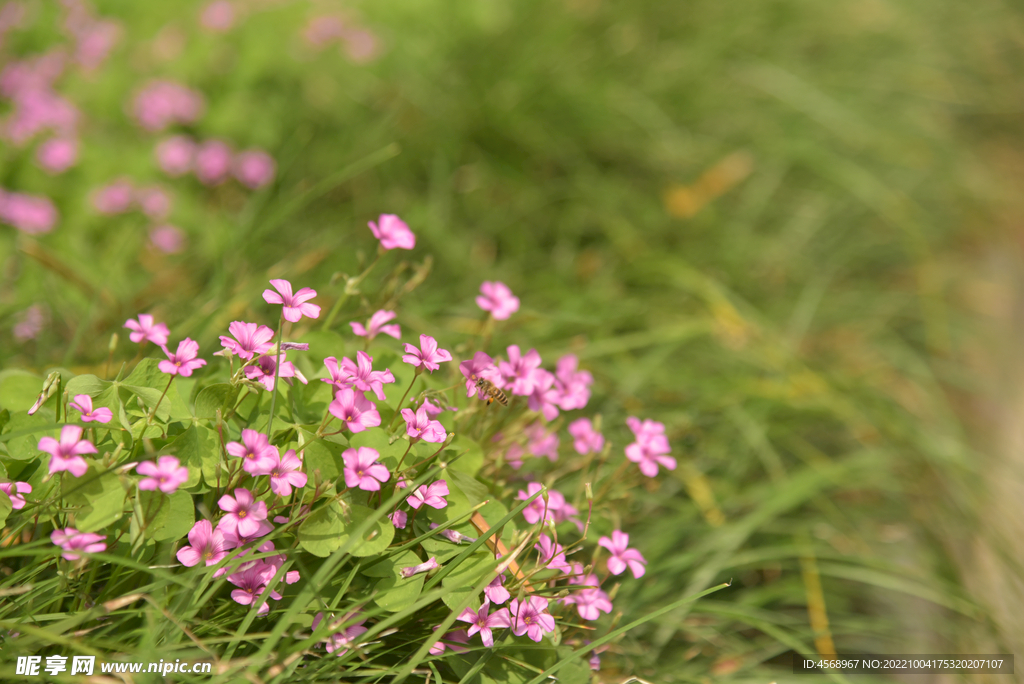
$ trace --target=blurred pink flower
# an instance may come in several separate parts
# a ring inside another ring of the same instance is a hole
[[[41,306],[36,304],[29,307],[20,314],[18,322],[13,327],[13,336],[18,341],[23,341],[37,337],[44,327],[46,320],[46,316],[44,311]]]
[[[598,544],[612,553],[607,563],[609,572],[615,575],[622,574],[628,567],[636,579],[641,578],[645,573],[645,566],[647,562],[638,550],[628,547],[629,541],[629,535],[618,530],[614,530],[610,539],[607,535],[600,537]]]
[[[132,112],[141,126],[151,131],[161,131],[173,124],[187,124],[196,121],[201,115],[205,107],[205,101],[201,94],[179,83],[167,80],[153,80],[134,97]]]
[[[38,449],[51,455],[49,470],[51,475],[57,472],[68,471],[76,477],[81,477],[88,470],[88,465],[81,455],[88,453],[97,453],[97,449],[89,440],[81,439],[83,429],[76,425],[64,425],[61,431],[59,440],[48,436],[42,438],[38,444]]]
[[[111,215],[127,212],[133,205],[135,198],[135,191],[131,181],[125,178],[120,178],[94,192],[92,198],[92,203],[95,209],[102,214]]]
[[[159,167],[168,175],[172,177],[178,177],[190,172],[193,168],[197,147],[194,141],[186,136],[176,135],[160,142],[156,148],[156,156]]]
[[[480,308],[491,313],[492,317],[497,320],[506,320],[520,308],[520,301],[504,283],[485,281],[480,286],[481,295],[476,297],[476,302]]]
[[[578,454],[583,455],[600,452],[604,445],[604,437],[599,433],[595,431],[592,423],[589,418],[580,418],[569,424],[568,431],[574,439],[574,447]]]
[[[538,367],[531,372],[532,391],[528,399],[528,406],[530,410],[540,412],[546,421],[551,421],[558,417],[559,413],[558,402],[562,394],[554,387],[555,377],[552,373]]]
[[[74,136],[79,118],[79,111],[71,102],[54,92],[46,89],[29,89],[15,94],[13,110],[2,131],[4,136],[14,144],[19,146],[25,144],[35,135],[45,130],[52,130],[61,135],[69,137]]]
[[[0,190],[0,220],[28,234],[41,234],[51,232],[59,217],[56,207],[48,198],[20,193]]]
[[[36,155],[37,162],[46,171],[51,174],[61,174],[76,163],[78,156],[78,141],[71,138],[53,138],[43,143],[37,150]]]
[[[343,27],[341,37],[345,52],[349,58],[358,63],[367,63],[376,58],[380,53],[379,42],[375,34],[366,29]]]
[[[49,90],[64,71],[66,61],[64,52],[58,49],[42,54],[35,58],[8,62],[0,72],[0,95],[13,99],[17,99],[19,95],[32,91]]]
[[[130,319],[122,326],[133,331],[129,336],[131,341],[136,343],[140,343],[144,340],[148,340],[161,347],[167,344],[169,334],[169,330],[165,323],[154,323],[154,319],[152,315],[146,314],[141,314],[135,319]]]
[[[181,466],[180,462],[175,456],[160,456],[157,462],[145,461],[136,466],[136,472],[141,475],[146,476],[138,482],[138,489],[143,490],[154,490],[158,488],[165,494],[172,494],[177,488],[188,480],[188,467]]]
[[[177,551],[176,558],[187,567],[193,567],[203,560],[207,566],[217,565],[237,543],[237,537],[222,530],[213,528],[212,523],[208,520],[200,520],[194,524],[188,535],[189,546],[183,547]]]
[[[108,547],[103,541],[107,536],[93,533],[83,533],[74,528],[69,527],[62,530],[58,528],[51,533],[51,541],[64,550],[62,557],[66,560],[73,561],[78,560],[81,556],[79,552],[91,553],[104,552]]]
[[[209,140],[202,143],[196,152],[194,160],[196,177],[205,185],[216,185],[222,183],[228,176],[231,170],[232,152],[230,148],[225,142],[218,140]]]
[[[307,301],[317,296],[316,291],[310,288],[302,288],[297,292],[293,294],[291,282],[283,279],[271,279],[270,283],[277,292],[267,289],[263,292],[263,298],[267,303],[283,305],[282,315],[287,320],[294,323],[299,321],[303,316],[314,319],[319,317],[320,307]]]
[[[22,509],[27,502],[21,494],[32,492],[32,486],[26,482],[0,482],[0,491],[7,495],[11,501],[12,509],[17,510]]]
[[[109,20],[91,20],[76,33],[77,43],[75,53],[75,60],[87,71],[94,71],[100,67],[107,58],[110,52],[119,40],[123,29],[119,23]]]
[[[367,323],[366,327],[359,323],[351,321],[350,325],[355,335],[369,338],[368,341],[372,341],[379,333],[384,333],[396,339],[400,339],[400,326],[396,324],[384,325],[389,321],[396,317],[396,313],[392,311],[378,310],[371,317]]]
[[[150,241],[155,248],[164,253],[169,254],[176,254],[181,252],[187,247],[187,238],[184,232],[173,225],[165,224],[166,225],[154,226],[149,231],[149,235]]]
[[[321,48],[329,43],[340,39],[344,31],[344,25],[340,17],[329,15],[315,17],[310,20],[303,32],[304,39],[311,45],[317,48]]]
[[[169,359],[158,362],[159,371],[172,375],[179,375],[183,377],[190,377],[193,372],[207,363],[204,359],[198,358],[199,344],[187,337],[181,341],[173,355],[166,347],[162,348]]]
[[[416,239],[409,227],[396,215],[383,214],[378,218],[379,224],[371,221],[368,224],[375,238],[379,239],[382,248],[386,250],[397,248],[409,250],[414,249]]]
[[[510,345],[507,349],[509,361],[500,361],[498,366],[505,383],[507,389],[513,394],[521,396],[528,396],[533,393],[534,377],[534,371],[540,367],[542,360],[539,354],[534,348],[522,356],[518,345]]]
[[[476,351],[472,359],[464,361],[459,364],[459,369],[465,378],[465,382],[467,393],[467,398],[475,396],[478,390],[475,383],[482,378],[488,380],[500,388],[504,386],[500,373],[492,358],[482,351]]]
[[[255,190],[265,186],[273,181],[276,171],[276,164],[273,158],[265,152],[258,150],[247,150],[236,155],[233,161],[233,172],[236,179],[248,188]]]
[[[111,409],[104,407],[94,409],[91,397],[86,394],[80,394],[75,396],[73,401],[69,403],[69,407],[79,411],[83,422],[97,421],[105,424],[111,422],[113,415]]]
[[[214,32],[225,32],[231,29],[235,21],[235,12],[232,3],[227,0],[214,0],[203,7],[200,16],[200,25],[207,30]]]
[[[555,386],[559,393],[557,401],[562,410],[584,409],[590,397],[590,386],[593,382],[593,375],[587,371],[577,371],[578,359],[574,354],[567,354],[557,361],[555,376]]]
[[[155,220],[161,220],[166,218],[170,213],[172,204],[170,195],[164,190],[156,185],[138,189],[136,198],[141,209],[146,216]]]

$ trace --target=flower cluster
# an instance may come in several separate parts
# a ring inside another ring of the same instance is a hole
[[[227,142],[215,139],[198,143],[185,135],[176,135],[162,141],[157,145],[155,153],[158,166],[170,177],[179,177],[192,172],[203,185],[220,185],[232,175],[243,185],[252,190],[260,189],[272,182],[276,173],[276,163],[270,155],[260,149],[250,149],[235,153]]]

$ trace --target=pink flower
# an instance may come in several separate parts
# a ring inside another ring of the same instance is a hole
[[[362,392],[373,391],[379,400],[386,400],[383,390],[383,384],[396,382],[393,375],[387,368],[383,371],[373,371],[372,366],[373,358],[363,351],[357,351],[358,364],[352,361],[346,357],[342,359],[340,366],[334,357],[327,357],[324,362],[331,376],[330,379],[321,379],[340,389],[351,387]]]
[[[540,562],[544,564],[547,569],[551,569],[568,574],[572,574],[572,568],[568,563],[566,559],[563,547],[555,542],[546,534],[540,534],[538,542],[534,548],[539,552],[540,558]]]
[[[165,494],[171,494],[181,485],[188,480],[188,467],[181,466],[179,460],[173,456],[160,456],[156,464],[150,461],[143,462],[136,467],[137,474],[148,476],[138,482],[139,490],[154,490],[158,488]]]
[[[88,470],[88,465],[80,454],[97,453],[97,448],[88,440],[80,439],[83,431],[80,426],[72,425],[66,425],[62,427],[59,441],[49,436],[41,438],[38,444],[38,449],[50,454],[52,458],[49,465],[49,473],[53,474],[61,471],[69,471],[76,477],[81,477]]]
[[[228,0],[215,0],[204,6],[200,15],[200,25],[209,31],[221,33],[228,31],[234,24],[235,18],[235,14],[233,6]]]
[[[355,335],[369,338],[368,341],[372,341],[379,333],[384,333],[396,339],[400,339],[400,326],[396,324],[384,325],[389,321],[396,317],[396,313],[392,311],[378,310],[370,318],[365,329],[361,323],[353,322],[349,323]]]
[[[373,60],[379,52],[378,40],[373,33],[365,29],[345,27],[342,37],[345,52],[349,58],[358,63],[366,63]]]
[[[210,140],[201,144],[197,149],[194,160],[194,169],[197,178],[205,185],[217,185],[226,180],[231,170],[232,152],[227,144],[219,140]]]
[[[232,534],[226,533],[222,530],[213,528],[211,522],[207,520],[201,520],[196,522],[188,534],[188,538],[190,545],[179,549],[176,555],[178,560],[187,567],[193,567],[203,560],[206,566],[215,565],[228,554],[229,550],[235,547],[238,539]]]
[[[199,93],[175,82],[163,80],[154,80],[136,95],[133,104],[133,114],[141,126],[151,131],[160,131],[175,123],[187,124],[197,120],[202,113],[205,106],[203,98]]]
[[[126,212],[132,207],[134,200],[134,189],[130,181],[126,179],[119,179],[95,191],[92,200],[94,208],[99,212],[106,215],[112,215]]]
[[[528,399],[528,406],[530,410],[540,412],[547,421],[554,420],[559,414],[558,402],[560,398],[560,392],[553,387],[555,377],[546,370],[538,368],[531,372],[532,390]]]
[[[494,578],[484,589],[484,594],[487,599],[492,602],[499,605],[510,599],[510,593],[503,587],[503,583],[505,575],[501,574]]]
[[[190,377],[193,371],[206,365],[206,361],[197,358],[199,348],[198,343],[187,337],[179,343],[174,355],[165,347],[163,349],[169,360],[161,361],[158,365],[159,370],[170,375],[179,375],[183,377]]]
[[[428,485],[422,485],[410,496],[406,500],[409,505],[414,509],[418,509],[425,504],[437,509],[441,509],[447,506],[447,502],[443,497],[449,495],[449,491],[445,480],[439,480],[427,486]]]
[[[323,641],[329,654],[336,652],[339,657],[345,655],[358,637],[369,630],[363,626],[365,619],[353,622],[359,615],[357,611],[348,614],[337,620],[331,614],[330,619],[329,630],[337,629],[347,623],[352,623],[340,631],[332,634]],[[311,628],[315,631],[323,618],[323,612],[316,614]]]
[[[259,357],[255,364],[246,366],[244,372],[248,379],[259,382],[270,391],[274,390],[275,384],[274,380],[277,355],[271,354]],[[293,377],[297,378],[304,384],[308,384],[307,380],[297,368],[292,363],[285,360],[286,354],[283,350],[280,354],[280,368],[277,372],[277,376],[284,379],[290,384]]]
[[[388,516],[394,526],[399,529],[405,529],[407,522],[407,514],[403,511],[397,510]]]
[[[0,490],[10,498],[12,507],[15,511],[21,509],[25,506],[26,502],[25,498],[19,494],[32,492],[32,488],[30,484],[26,482],[0,482]]]
[[[36,156],[37,161],[43,170],[51,174],[60,174],[73,166],[78,159],[78,141],[72,138],[54,138],[45,142],[38,148]]]
[[[670,446],[666,437],[664,425],[656,421],[646,420],[641,423],[636,417],[629,417],[626,422],[636,437],[636,441],[628,445],[625,449],[626,456],[629,460],[638,464],[641,471],[646,477],[654,477],[658,474],[659,464],[669,470],[673,470],[678,466],[675,459],[667,455],[670,451]]]
[[[478,538],[471,538],[452,528],[447,528],[440,531],[441,536],[445,537],[449,541],[454,544],[460,544],[464,541],[470,543],[474,542]],[[435,529],[440,526],[436,523],[431,522],[430,525],[430,529]]]
[[[76,34],[77,42],[75,54],[75,61],[82,66],[85,71],[89,72],[94,71],[100,67],[106,59],[109,53],[121,37],[121,27],[118,23],[111,21],[90,21]]]
[[[218,524],[218,529],[234,534],[238,537],[249,537],[258,534],[263,527],[260,522],[267,520],[267,508],[265,502],[255,500],[252,494],[249,490],[237,487],[234,491],[235,497],[225,494],[219,499],[218,504],[221,509],[227,513]]]
[[[41,234],[51,232],[59,217],[57,210],[51,201],[45,197],[12,192],[10,193],[0,190],[0,220],[28,234]]]
[[[109,408],[103,407],[99,408],[94,411],[91,397],[89,395],[81,394],[75,396],[73,401],[69,404],[69,408],[73,408],[81,412],[81,421],[86,422],[97,421],[104,424],[109,422],[112,418],[112,412]]]
[[[577,371],[578,360],[575,355],[569,354],[561,358],[557,363],[555,377],[555,386],[559,393],[558,404],[562,410],[584,409],[590,397],[590,386],[593,382],[593,375],[587,371]]]
[[[452,360],[451,354],[447,350],[439,349],[435,339],[427,335],[420,335],[421,348],[417,349],[414,345],[408,343],[404,345],[406,353],[401,359],[417,368],[422,364],[423,368],[432,371],[439,368],[439,363]]]
[[[589,418],[580,418],[568,425],[568,431],[574,438],[574,447],[577,452],[582,455],[600,452],[604,445],[604,436],[594,430],[592,422]]]
[[[235,321],[229,324],[229,331],[234,338],[223,336],[219,336],[222,346],[241,358],[247,360],[252,358],[254,354],[260,355],[270,351],[273,347],[272,340],[275,333],[271,328],[253,323]]]
[[[154,323],[154,319],[152,315],[146,314],[139,314],[137,320],[131,319],[127,320],[123,326],[132,330],[129,337],[132,342],[139,343],[146,340],[162,347],[166,345],[169,337],[169,328],[163,323]]]
[[[580,617],[585,620],[597,620],[602,612],[609,613],[613,607],[608,595],[597,586],[589,587],[570,594],[561,600],[562,603],[570,605],[575,604]],[[599,584],[596,577],[590,575],[584,584]]]
[[[540,367],[542,361],[538,352],[534,349],[522,357],[518,345],[512,345],[507,348],[509,362],[501,361],[499,365],[499,369],[505,381],[506,387],[511,393],[521,396],[528,396],[533,393],[534,379],[534,371]]]
[[[248,188],[255,190],[265,186],[273,181],[276,171],[276,164],[273,158],[265,152],[258,150],[250,150],[239,153],[233,160],[233,172],[236,179]]]
[[[136,194],[138,203],[144,214],[150,218],[157,220],[165,219],[169,214],[171,210],[171,196],[161,188],[154,186],[139,189]]]
[[[545,456],[553,463],[559,458],[558,450],[560,441],[556,432],[548,432],[544,426],[539,422],[535,422],[526,428],[524,432],[528,438],[528,447],[531,454],[538,457]]]
[[[446,633],[443,637],[444,642],[440,641],[435,642],[428,651],[432,655],[439,655],[445,651],[446,646],[456,653],[462,653],[470,650],[459,644],[468,644],[470,638],[465,630],[455,630]],[[435,625],[432,629],[435,632],[440,625]]]
[[[304,39],[314,47],[320,48],[333,41],[340,39],[344,30],[344,25],[340,17],[327,15],[315,17],[309,22],[303,32]]]
[[[15,339],[19,341],[23,341],[36,338],[43,328],[46,321],[46,316],[44,311],[40,305],[32,305],[21,313],[18,321],[14,326],[12,331]]]
[[[577,515],[578,511],[572,505],[568,504],[563,494],[554,489],[548,489],[548,502],[545,504],[543,496],[539,496],[530,503],[523,511],[523,516],[529,524],[535,524],[543,518],[559,523],[571,519],[571,516]],[[542,485],[538,483],[530,483],[526,491],[518,490],[517,498],[524,501],[529,499],[542,489]]]
[[[64,550],[62,557],[66,560],[73,561],[78,560],[81,556],[79,552],[96,553],[105,551],[107,547],[103,541],[107,536],[91,533],[83,533],[74,528],[69,527],[62,530],[58,528],[51,533],[51,541]]]
[[[149,232],[150,243],[158,250],[166,254],[176,254],[182,252],[187,245],[187,237],[182,230],[172,225],[166,224],[151,228]]]
[[[493,638],[492,629],[511,627],[509,612],[507,608],[503,608],[489,615],[490,602],[485,600],[478,612],[466,607],[457,619],[471,624],[467,632],[469,637],[479,632],[484,646],[493,647]]]
[[[261,560],[254,562],[246,567],[228,576],[228,581],[240,588],[231,591],[231,598],[241,605],[252,605],[258,601],[259,596],[265,592],[267,583],[271,580],[276,572],[275,567]],[[269,611],[269,602],[264,602],[257,611],[257,615],[266,615]],[[278,601],[283,597],[275,591],[270,591],[270,597]]]
[[[521,602],[517,599],[513,599],[509,606],[513,634],[520,636],[525,634],[533,641],[540,642],[545,632],[552,632],[555,628],[555,619],[547,612],[549,604],[548,599],[537,596],[531,596]]]
[[[409,250],[415,248],[415,236],[404,222],[396,215],[384,214],[379,217],[379,224],[371,221],[368,224],[375,238],[379,239],[383,249],[387,250],[398,248]]]
[[[520,308],[520,301],[504,283],[484,281],[480,287],[481,295],[476,297],[476,302],[480,308],[491,313],[492,317],[497,320],[506,320]]]
[[[196,143],[186,136],[175,135],[159,143],[156,149],[157,164],[168,175],[172,177],[179,177],[193,170],[196,151]]]
[[[343,454],[345,483],[347,487],[357,487],[365,491],[379,491],[381,483],[388,481],[390,474],[387,468],[382,464],[377,463],[379,452],[371,447],[359,447],[358,450],[354,448],[347,449]]]
[[[401,413],[407,424],[407,433],[412,440],[421,440],[432,443],[440,443],[445,441],[447,434],[441,423],[428,417],[426,407],[422,406],[414,413],[410,408],[402,409]]]
[[[242,442],[230,442],[225,445],[225,449],[230,456],[243,459],[242,467],[245,472],[255,475],[266,474],[279,462],[278,455],[278,448],[270,444],[268,436],[251,429],[243,429],[241,434]]]
[[[374,404],[367,399],[362,393],[349,388],[345,388],[335,392],[335,399],[328,407],[330,413],[345,423],[346,427],[353,433],[360,432],[370,427],[380,426],[381,421],[380,416]]]
[[[414,566],[405,567],[400,570],[401,577],[408,579],[414,575],[436,569],[440,567],[435,557],[431,557],[428,561]]]
[[[317,296],[316,291],[309,288],[303,288],[293,295],[291,282],[281,279],[274,279],[269,282],[278,292],[267,289],[263,292],[263,297],[266,302],[273,304],[283,304],[283,317],[290,322],[297,322],[304,316],[315,319],[320,315],[320,306],[306,302]]]
[[[491,382],[500,388],[504,386],[504,382],[492,358],[482,351],[477,351],[471,360],[462,361],[459,365],[459,370],[466,379],[467,398],[475,396],[478,390],[475,383],[482,378]]]
[[[629,535],[617,530],[612,532],[612,537],[602,536],[599,540],[599,546],[606,548],[611,554],[607,564],[610,572],[615,575],[622,574],[628,566],[635,578],[641,578],[645,573],[646,561],[638,550],[627,548],[629,543]]]

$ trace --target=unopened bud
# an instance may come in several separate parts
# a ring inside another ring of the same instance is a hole
[[[115,331],[111,336],[108,346],[108,352],[113,355],[118,345],[119,339],[119,335]]]
[[[593,501],[593,493],[591,483],[587,482],[585,485],[585,491],[587,500],[591,502]]]
[[[36,401],[28,411],[28,415],[33,415],[41,407],[43,403],[57,392],[59,386],[60,374],[57,370],[49,374],[44,382],[42,389]]]
[[[304,343],[282,342],[280,346],[281,351],[297,350],[304,351],[309,351],[309,343]]]

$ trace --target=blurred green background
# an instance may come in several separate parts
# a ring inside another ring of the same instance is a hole
[[[731,588],[629,634],[606,656],[602,681],[789,680],[791,652],[1009,653],[1024,640],[1021,530],[1017,326],[1024,36],[1019,8],[998,1],[876,0],[666,3],[649,0],[481,0],[477,2],[233,2],[234,24],[222,33],[201,28],[202,4],[114,0],[95,3],[95,14],[121,23],[122,33],[107,62],[95,72],[68,71],[56,87],[83,111],[80,161],[64,175],[49,176],[34,165],[31,147],[2,147],[0,187],[49,196],[62,214],[52,234],[31,237],[0,227],[0,358],[5,369],[102,368],[111,334],[130,316],[149,311],[209,353],[231,320],[270,320],[258,293],[272,276],[317,289],[325,311],[343,290],[336,273],[356,274],[377,247],[365,224],[382,213],[398,213],[418,236],[409,269],[432,256],[432,272],[398,307],[406,340],[423,331],[455,345],[477,329],[474,296],[482,280],[502,280],[523,300],[522,310],[496,333],[495,343],[537,348],[548,363],[571,350],[596,377],[593,406],[621,446],[627,414],[664,421],[681,467],[643,492],[612,492],[611,502],[651,564],[643,582],[625,583],[615,602],[623,623],[691,592],[732,579]],[[128,113],[132,94],[153,77],[175,79],[205,95],[206,114],[182,132],[267,149],[279,164],[275,183],[256,193],[162,176],[152,154],[161,137],[140,129]],[[188,235],[188,250],[168,256],[147,246],[141,215],[101,216],[90,207],[90,192],[120,176],[162,185],[174,195],[172,222]],[[5,37],[4,62],[46,51],[62,41],[59,3],[28,2],[30,22]],[[373,54],[361,56],[343,41],[316,48],[302,37],[311,20],[332,15],[372,36]],[[343,309],[335,327],[366,318],[395,286],[375,274]],[[33,340],[15,341],[11,328],[32,304],[42,304],[49,322]],[[115,360],[131,358],[124,336]]]

